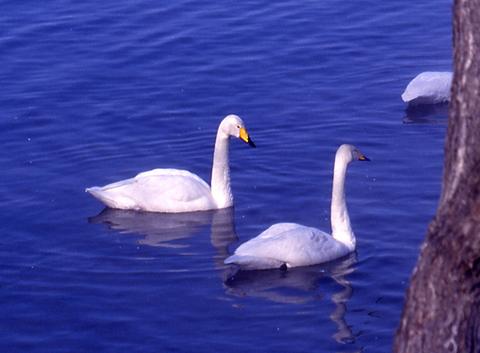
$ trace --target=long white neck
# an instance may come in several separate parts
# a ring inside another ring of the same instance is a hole
[[[356,241],[355,236],[352,230],[349,216],[345,198],[345,181],[347,165],[348,163],[341,154],[337,154],[335,160],[333,182],[331,208],[331,220],[332,234],[333,238],[343,243],[351,250],[355,249]]]
[[[229,137],[219,129],[217,133],[215,144],[212,169],[211,184],[211,192],[218,208],[223,208],[233,206],[233,198],[231,190],[230,181],[229,154]]]

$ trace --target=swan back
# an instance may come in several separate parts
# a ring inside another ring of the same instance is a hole
[[[133,178],[124,180],[101,187],[95,187],[85,190],[111,208],[124,209],[129,209],[160,212],[184,212],[206,210],[215,208],[215,204],[210,191],[210,187],[200,178],[196,175],[186,170],[168,169],[156,169],[146,172],[140,173]]]
[[[411,81],[410,81],[402,95],[402,100],[407,103],[428,104],[434,104],[450,101],[450,92],[453,74],[450,72],[422,72]]]
[[[245,243],[239,246],[233,255],[225,260],[225,264],[234,263],[245,269],[256,269],[277,268],[284,264],[288,267],[306,266],[330,261],[334,259],[345,255],[350,251],[348,247],[332,238],[332,236],[318,229],[293,223],[278,223],[267,229],[256,237]]]

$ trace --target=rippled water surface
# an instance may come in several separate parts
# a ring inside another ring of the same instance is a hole
[[[446,117],[446,108],[408,112],[399,97],[409,80],[422,71],[451,70],[451,5],[449,1],[287,1],[276,2],[192,1],[54,1],[5,1],[0,12],[0,73],[1,179],[0,305],[1,352],[208,352],[389,352],[402,307],[403,295],[421,243],[439,198]],[[231,169],[235,210],[176,215],[110,211],[84,192],[84,187],[117,181],[156,167],[187,168],[209,181],[214,137],[219,121],[230,112],[242,116],[258,148],[252,149],[238,140],[231,141]],[[265,271],[239,274],[233,279],[223,260],[239,245],[275,222],[288,221],[329,229],[329,208],[334,152],[340,143],[355,143],[373,162],[352,164],[347,179],[347,197],[358,246],[355,254],[334,263],[287,271]]]

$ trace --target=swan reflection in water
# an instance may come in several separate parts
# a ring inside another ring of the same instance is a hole
[[[123,234],[130,234],[143,236],[143,238],[138,240],[138,244],[160,247],[171,247],[175,248],[188,247],[189,245],[177,241],[188,238],[198,233],[211,222],[212,216],[212,211],[184,213],[163,213],[143,212],[106,208],[102,212],[95,216],[88,219],[89,223],[95,223],[104,224],[109,228],[117,231]]]
[[[405,116],[403,120],[404,124],[443,124],[447,122],[448,114],[448,103],[440,103],[438,104],[426,104],[408,105],[405,111]]]
[[[285,271],[279,270],[238,271],[225,281],[226,290],[228,294],[236,296],[249,296],[263,298],[277,303],[300,304],[323,299],[319,289],[327,282],[329,278],[333,279],[339,290],[331,296],[331,300],[335,304],[335,308],[330,317],[337,327],[337,333],[333,336],[338,343],[349,343],[354,341],[354,336],[350,328],[345,321],[346,305],[352,295],[353,291],[351,284],[346,278],[350,273],[355,272],[356,254],[352,253],[345,257],[328,263],[313,266],[292,268]]]
[[[89,223],[104,224],[109,228],[123,234],[141,235],[144,238],[137,240],[138,244],[160,247],[171,247],[175,248],[186,247],[190,245],[180,243],[179,240],[185,240],[199,233],[207,226],[211,223],[211,243],[217,251],[214,259],[217,269],[221,264],[224,269],[223,262],[228,255],[228,246],[232,243],[238,240],[235,230],[233,215],[233,208],[227,208],[218,210],[183,213],[164,213],[142,212],[106,208],[97,215],[88,219]]]
[[[355,270],[356,257],[354,253],[329,263],[305,267],[291,268],[286,271],[276,270],[246,271],[237,271],[234,266],[224,264],[224,260],[230,255],[229,246],[238,240],[235,229],[234,214],[233,208],[229,208],[211,211],[171,214],[118,210],[106,208],[96,216],[89,218],[89,223],[102,223],[121,233],[139,235],[144,236],[137,243],[157,247],[185,247],[189,246],[185,240],[199,232],[210,223],[211,227],[211,244],[215,250],[213,257],[214,266],[219,271],[226,294],[231,296],[240,297],[248,296],[261,298],[280,303],[300,304],[323,299],[319,289],[331,278],[340,289],[330,297],[336,307],[329,317],[337,325],[337,333],[333,336],[337,342],[345,343],[355,340],[351,330],[345,321],[346,304],[352,295],[352,287],[346,277]],[[183,244],[177,241],[184,240]]]

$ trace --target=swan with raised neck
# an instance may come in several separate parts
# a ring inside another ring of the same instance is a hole
[[[345,182],[347,166],[354,160],[369,161],[358,149],[351,145],[341,145],[336,152],[335,159],[331,206],[331,219],[332,235],[315,228],[293,223],[276,223],[257,236],[251,239],[237,248],[232,256],[226,259],[224,263],[237,265],[242,269],[265,269],[278,268],[285,269],[290,267],[307,266],[335,260],[355,250],[356,242],[351,225],[345,198]]]
[[[332,190],[331,211],[331,225],[333,238],[347,246],[352,251],[355,249],[356,243],[355,235],[352,229],[345,196],[345,183],[347,167],[352,161],[356,160],[365,161],[369,160],[352,145],[344,144],[339,147],[336,153],[334,166],[334,170]]]
[[[102,202],[108,207],[112,208],[171,213],[202,211],[229,207],[233,205],[233,198],[230,184],[229,153],[229,138],[233,136],[242,140],[251,146],[256,147],[249,135],[241,118],[232,114],[225,117],[220,124],[217,132],[212,167],[211,186],[198,176],[186,170],[163,168],[155,169],[141,173],[134,177],[100,187],[87,188],[86,191]]]
[[[233,198],[230,181],[229,152],[229,140],[232,135],[243,140],[253,147],[255,147],[255,145],[247,133],[243,121],[238,115],[230,114],[223,119],[219,126],[216,137],[213,159],[211,179],[211,190],[212,196],[218,208],[222,208],[231,207],[233,204]]]

